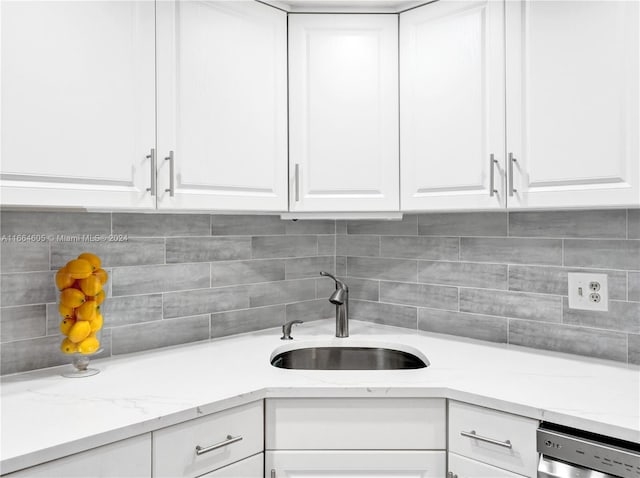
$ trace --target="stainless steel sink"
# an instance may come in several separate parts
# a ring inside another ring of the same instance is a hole
[[[406,351],[379,347],[351,346],[317,346],[288,350],[274,354],[270,363],[277,368],[312,370],[389,370],[426,368],[430,362]]]

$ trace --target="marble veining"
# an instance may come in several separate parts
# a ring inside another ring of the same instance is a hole
[[[294,344],[325,342],[346,344],[352,342],[400,343],[421,351],[432,363],[427,369],[383,371],[302,371],[278,369],[270,365],[269,358],[275,349],[282,346],[279,329],[272,329],[181,346],[94,361],[102,373],[87,379],[64,379],[60,374],[64,366],[4,377],[2,381],[1,472],[6,473],[63,456],[168,426],[255,400],[273,397],[441,397],[467,402],[537,419],[542,419],[640,443],[640,368],[636,366],[502,344],[495,344],[352,320],[350,339],[333,339],[334,320],[305,323],[296,329]]]

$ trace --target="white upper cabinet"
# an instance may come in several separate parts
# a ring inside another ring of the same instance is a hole
[[[1,201],[5,205],[155,208],[155,197],[151,196],[152,161],[146,157],[155,146],[154,2],[133,2],[95,1],[67,2],[3,1],[1,7],[1,111]]]
[[[287,209],[287,126],[286,13],[259,2],[240,1],[157,1],[157,77],[158,99],[158,208],[264,211],[283,211]],[[170,151],[174,159],[173,172],[171,166]]]
[[[396,15],[338,14],[290,14],[289,19],[289,83],[290,211],[397,211],[399,207],[398,94],[398,20]]]
[[[400,14],[400,100],[401,122],[401,210],[484,209],[505,207],[504,178],[504,2],[489,0],[441,1]]]
[[[567,207],[640,205],[640,149],[639,120],[640,4],[636,1],[529,1],[507,0],[506,5],[507,74],[507,151],[513,155],[513,196],[508,197],[509,207]]]

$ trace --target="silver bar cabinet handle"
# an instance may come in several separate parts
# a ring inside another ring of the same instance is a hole
[[[270,473],[270,477],[272,478],[276,478],[276,473],[275,469],[272,469]]]
[[[498,161],[494,158],[494,153],[490,154],[490,173],[489,171],[490,179],[490,187],[489,185],[490,192],[489,194],[491,198],[492,197],[498,192],[495,188],[495,182],[494,173],[495,165]]]
[[[300,176],[299,172],[300,168],[299,169],[299,164],[296,163],[294,169],[295,192],[295,201],[298,202],[299,200],[299,186]]]
[[[199,446],[199,445],[195,447],[196,455],[201,455],[209,452],[226,446],[240,441],[244,438],[242,436],[232,437],[231,435],[227,435],[227,439],[221,442],[212,445],[207,447],[203,447]]]
[[[462,436],[472,438],[506,448],[511,449],[512,447],[510,440],[502,441],[497,440],[490,438],[482,436],[476,434],[475,430],[468,432],[463,431],[459,433],[462,435]]]
[[[174,151],[170,151],[168,157],[165,157],[165,161],[169,161],[169,168],[170,179],[169,188],[164,190],[166,191],[164,192],[168,192],[170,193],[170,197],[174,197],[174,191],[175,193],[174,184]]]
[[[509,182],[509,196],[512,197],[517,190],[514,186],[514,179],[513,175],[514,163],[518,162],[517,161],[515,157],[514,159],[513,153],[510,152],[508,155],[508,172],[509,176],[508,180]]]
[[[152,148],[149,155],[145,157],[150,160],[150,174],[151,178],[150,183],[150,187],[145,190],[150,191],[152,197],[157,194],[157,186],[156,182],[157,178],[156,173],[156,152],[155,148]]]

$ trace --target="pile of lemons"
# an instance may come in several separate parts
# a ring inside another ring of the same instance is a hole
[[[90,253],[82,253],[75,259],[70,261],[56,273],[55,280],[57,287],[60,291],[59,312],[62,317],[60,325],[60,330],[65,337],[61,344],[61,351],[67,354],[79,353],[84,354],[90,354],[96,352],[100,347],[100,343],[96,333],[103,327],[103,318],[100,312],[100,304],[105,300],[105,292],[103,288],[108,279],[108,275],[101,267],[101,260],[97,255]]]

